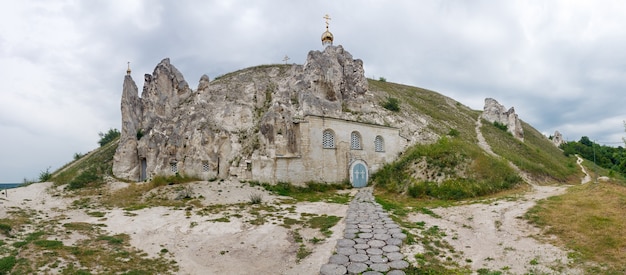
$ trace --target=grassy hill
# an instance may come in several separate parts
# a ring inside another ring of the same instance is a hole
[[[371,177],[377,188],[417,198],[431,197],[441,199],[461,199],[484,195],[515,187],[524,182],[509,165],[509,161],[541,183],[557,182],[564,183],[580,176],[573,159],[565,157],[550,141],[531,126],[523,122],[525,141],[521,142],[508,133],[486,122],[480,130],[495,153],[503,158],[486,155],[477,144],[476,121],[481,113],[434,91],[388,82],[369,80],[370,89],[379,101],[391,98],[398,100],[400,109],[395,115],[402,119],[416,119],[425,120],[427,125],[423,136],[438,136],[438,139],[420,143],[410,148],[396,161],[386,166]],[[58,184],[68,184],[69,190],[104,183],[106,178],[112,176],[111,170],[114,154],[119,140],[114,140],[53,173],[52,181]]]
[[[422,120],[426,126],[422,131],[424,139],[406,150],[397,160],[383,167],[371,177],[378,201],[406,226],[401,220],[407,211],[420,211],[428,213],[431,206],[451,205],[457,201],[488,196],[503,196],[529,189],[524,179],[529,179],[535,184],[579,184],[583,175],[572,156],[568,158],[544,136],[529,124],[522,123],[525,137],[523,143],[509,133],[492,124],[482,121],[482,127],[478,128],[496,156],[487,154],[478,144],[476,123],[482,113],[434,91],[383,81],[369,80],[369,88],[378,104],[383,104],[390,99],[396,99],[400,109],[392,114],[401,120]],[[607,183],[574,188],[567,194],[540,202],[525,218],[546,229],[557,238],[551,241],[579,252],[572,255],[579,261],[599,261],[601,268],[587,270],[595,273],[618,274],[625,271],[623,267],[625,242],[623,237],[607,237],[601,230],[617,235],[626,227],[626,221],[622,216],[626,194],[623,179],[614,179]],[[72,162],[52,174],[52,180],[57,185],[67,184],[68,189],[90,189],[104,184],[112,178],[111,168],[118,141],[117,139]],[[154,182],[150,185],[136,187],[126,194],[111,195],[106,205],[131,209],[146,207],[146,202],[138,204],[142,194],[153,188],[158,188],[176,179],[167,179],[167,182]],[[598,171],[600,175],[608,175],[607,171],[593,167],[586,161],[587,171]],[[441,270],[431,274],[456,274]],[[236,71],[218,81],[224,81]],[[611,253],[595,253],[595,251],[608,251]]]
[[[392,83],[370,80],[370,89],[394,98],[398,98],[407,117],[418,116],[427,117],[429,130],[441,137],[436,142],[416,145],[409,149],[395,162],[386,166],[372,177],[373,181],[378,187],[389,192],[402,194],[417,198],[460,199],[486,195],[513,188],[523,183],[522,179],[508,163],[512,163],[538,183],[565,183],[579,178],[580,174],[573,159],[567,157],[544,136],[531,126],[523,122],[525,137],[523,142],[516,139],[509,133],[483,120],[480,131],[492,149],[499,157],[488,155],[479,147],[476,130],[476,122],[482,112],[473,110],[450,98],[429,90]]]

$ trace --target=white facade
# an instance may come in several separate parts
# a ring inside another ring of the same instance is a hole
[[[294,123],[298,152],[287,155],[280,153],[288,151],[283,148],[286,144],[280,142],[282,136],[278,135],[273,150],[275,152],[274,156],[264,157],[252,157],[248,165],[250,179],[265,182],[290,182],[296,184],[301,184],[309,181],[322,182],[341,182],[353,178],[350,172],[353,164],[357,161],[364,164],[366,168],[365,175],[374,172],[387,163],[395,160],[407,145],[408,141],[399,135],[399,129],[395,128],[363,123],[327,117],[307,116],[301,121]]]

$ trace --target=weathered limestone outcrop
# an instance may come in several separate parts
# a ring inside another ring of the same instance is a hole
[[[113,174],[121,178],[130,178],[135,179],[139,172],[139,160],[137,156],[137,136],[141,128],[141,121],[143,117],[142,110],[142,102],[138,95],[138,88],[128,73],[124,79],[122,97],[121,110],[122,118],[121,137],[117,151],[114,157]]]
[[[482,114],[482,118],[492,123],[496,122],[507,126],[507,130],[515,137],[523,141],[524,137],[523,129],[520,121],[515,113],[514,107],[509,108],[511,109],[506,110],[504,106],[498,103],[495,99],[491,98],[486,98],[485,101],[484,110]]]
[[[120,143],[114,159],[113,172],[116,177],[132,180],[143,180],[158,175],[169,175],[180,172],[206,179],[215,178],[236,177],[253,180],[252,173],[262,173],[262,179],[273,181],[272,173],[277,174],[276,169],[297,169],[292,162],[285,167],[277,167],[277,158],[306,160],[301,150],[312,142],[305,134],[311,134],[309,124],[302,129],[301,123],[308,123],[307,118],[316,117],[338,119],[356,123],[360,121],[368,123],[355,128],[364,129],[372,124],[387,125],[372,132],[390,133],[394,129],[387,126],[400,128],[410,136],[414,135],[421,127],[404,121],[402,125],[394,122],[403,120],[387,119],[389,111],[382,108],[369,92],[361,60],[355,59],[340,46],[328,46],[322,51],[310,51],[305,65],[278,65],[254,67],[228,74],[210,81],[208,76],[202,75],[196,91],[191,89],[181,73],[166,58],[159,63],[152,74],[145,74],[141,99],[137,94],[137,87],[129,74],[125,77],[121,104],[122,114],[122,127]],[[371,162],[390,161],[409,140],[397,141],[392,136],[385,145],[387,150],[377,155]],[[335,151],[336,159],[368,158],[365,150],[356,155]],[[349,174],[344,170],[336,172],[335,178],[341,180]],[[367,143],[373,150],[374,140],[373,135]],[[316,163],[299,163],[301,168]],[[345,148],[341,143],[337,148]]]
[[[555,146],[560,147],[564,142],[562,134],[558,131],[555,131],[555,132],[552,138],[552,141]]]

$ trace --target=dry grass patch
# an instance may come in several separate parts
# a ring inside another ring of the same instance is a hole
[[[541,201],[526,214],[526,218],[535,224],[543,228],[548,235],[554,235],[558,237],[556,242],[574,251],[569,256],[585,267],[588,272],[596,274],[624,274],[626,270],[626,238],[624,234],[626,230],[626,217],[624,213],[626,206],[626,187],[613,183],[599,183],[573,187],[564,195],[552,197]]]

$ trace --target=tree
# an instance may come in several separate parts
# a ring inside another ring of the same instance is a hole
[[[581,138],[579,142],[580,143],[587,146],[591,147],[593,144],[591,140],[586,136],[585,136],[581,137]]]
[[[98,142],[101,147],[107,144],[115,139],[121,135],[119,131],[117,129],[111,128],[110,128],[107,133],[105,133],[99,132],[98,135],[100,136],[100,140]]]

